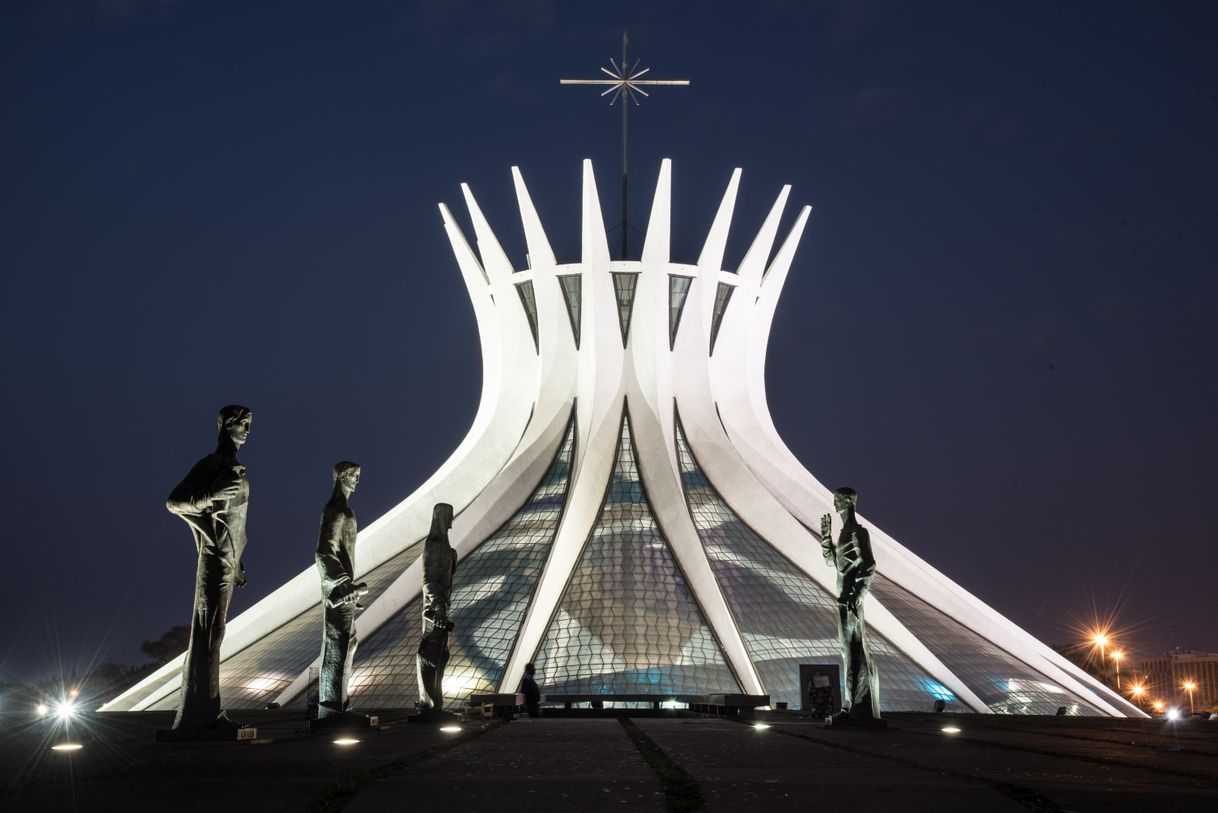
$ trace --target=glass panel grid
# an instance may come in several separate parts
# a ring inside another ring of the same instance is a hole
[[[670,333],[670,351],[675,345],[675,340],[684,306],[686,302],[692,278],[678,275],[670,275],[670,295],[669,299]]]
[[[614,272],[612,275],[616,296],[621,333],[624,347],[627,343],[633,303],[635,297],[638,273],[622,273]]]
[[[710,353],[713,353],[722,320],[728,304],[736,287],[719,281],[713,308],[710,338]]]
[[[580,336],[582,297],[582,277],[578,274],[558,276],[567,310],[577,350],[580,344]]]
[[[678,418],[676,434],[677,450],[688,507],[710,562],[755,667],[772,702],[786,701],[793,709],[803,707],[799,678],[800,663],[841,663],[836,598],[801,571],[740,520],[712,486],[694,459]],[[969,711],[948,688],[923,671],[885,638],[869,629],[868,639],[880,678],[881,709],[891,711],[906,710],[929,711],[936,699],[943,699],[951,711]]]
[[[873,591],[896,617],[995,713],[1054,715],[1059,707],[1066,707],[1068,716],[1101,715],[1099,710],[1071,692],[1054,683],[1031,667],[893,582],[877,574],[873,584]]]
[[[549,470],[526,503],[497,531],[457,565],[449,617],[455,627],[449,638],[450,656],[444,679],[445,704],[463,700],[471,693],[496,691],[556,534],[566,496],[575,444],[575,426],[573,416]],[[413,707],[418,698],[416,656],[422,635],[421,602],[418,598],[369,636],[368,642],[357,651],[350,691],[353,704],[366,710]]]
[[[683,693],[738,692],[738,686],[651,511],[638,472],[627,419],[623,420],[613,475],[602,510],[535,657],[539,685],[549,693]]]
[[[525,311],[526,316],[535,345],[535,350],[539,350],[538,321],[534,288],[532,281],[525,281],[516,286],[520,300]]]
[[[450,637],[450,656],[444,680],[445,701],[462,700],[470,694],[497,691],[508,659],[515,644],[525,613],[534,593],[557,532],[566,497],[575,442],[575,428],[572,420],[559,450],[547,474],[524,506],[498,531],[484,542],[459,565],[455,579],[450,617],[455,627]]]
[[[231,709],[261,709],[282,691],[320,655],[323,619],[319,586],[317,603],[288,622],[221,662],[220,692],[224,707]],[[370,592],[362,601],[367,607],[385,590],[417,556],[421,543],[417,542],[370,571],[361,579],[368,584]],[[176,691],[151,707],[158,710],[176,709],[179,695]]]

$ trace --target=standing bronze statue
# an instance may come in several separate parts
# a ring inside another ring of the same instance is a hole
[[[237,459],[238,449],[245,443],[251,429],[252,411],[245,406],[231,405],[223,408],[217,418],[219,435],[217,451],[199,460],[167,499],[167,509],[182,518],[191,528],[198,552],[193,616],[189,644],[183,668],[179,701],[173,726],[175,730],[235,730],[241,726],[228,720],[221,710],[219,671],[221,646],[225,631],[226,617],[234,587],[246,584],[241,558],[247,542],[246,529],[249,489],[245,468]]]
[[[417,672],[420,696],[419,709],[421,719],[442,719],[447,716],[444,712],[443,677],[449,654],[449,634],[452,629],[448,614],[458,556],[448,542],[448,531],[453,525],[453,507],[445,502],[434,505],[431,529],[425,542],[422,556],[423,568],[423,635],[417,653]]]
[[[355,583],[354,550],[357,537],[357,522],[347,500],[359,485],[360,467],[355,463],[343,461],[336,464],[333,471],[333,489],[322,515],[315,558],[320,577],[324,609],[319,691],[318,719],[336,722],[368,724],[367,717],[349,711],[348,683],[357,643],[355,632],[355,618],[360,598],[369,592],[366,583]]]
[[[857,491],[844,487],[834,491],[834,508],[842,522],[842,528],[835,545],[832,536],[832,516],[826,513],[821,519],[821,542],[824,558],[837,569],[839,636],[844,668],[845,684],[840,712],[827,721],[834,725],[885,725],[881,719],[877,674],[867,641],[863,605],[876,569],[868,531],[859,524],[856,518]]]

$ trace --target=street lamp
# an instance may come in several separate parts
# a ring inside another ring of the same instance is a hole
[[[1140,701],[1147,690],[1144,685],[1140,683],[1134,683],[1129,690],[1135,701]]]
[[[1098,630],[1092,634],[1091,642],[1094,647],[1099,649],[1100,653],[1101,670],[1101,674],[1106,671],[1105,648],[1109,642],[1109,638],[1106,632]]]
[[[1194,713],[1193,702],[1193,698],[1194,692],[1197,687],[1196,681],[1191,680],[1187,680],[1182,683],[1182,688],[1188,693],[1190,705],[1190,715]]]
[[[1119,692],[1121,688],[1120,673],[1120,664],[1121,660],[1124,656],[1123,652],[1119,650],[1116,650],[1111,653],[1110,658],[1114,661],[1116,672],[1116,687]]]

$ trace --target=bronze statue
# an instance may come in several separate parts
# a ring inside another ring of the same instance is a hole
[[[360,467],[355,463],[343,461],[336,464],[333,473],[333,491],[322,515],[315,559],[320,576],[324,609],[322,653],[319,680],[319,698],[318,717],[367,724],[367,718],[351,712],[347,688],[356,647],[355,622],[356,611],[361,608],[358,602],[368,591],[366,583],[355,583],[354,552],[357,535],[357,521],[347,502],[360,481]]]
[[[844,668],[845,682],[841,710],[828,721],[834,724],[881,724],[877,674],[867,641],[863,604],[876,569],[868,531],[856,521],[857,491],[844,487],[834,491],[834,508],[843,523],[836,545],[832,539],[832,516],[826,513],[821,519],[821,546],[826,561],[835,566],[838,574],[839,636]]]
[[[449,654],[449,634],[452,629],[448,614],[458,556],[448,543],[448,531],[453,525],[453,507],[445,502],[434,505],[431,529],[425,542],[422,556],[423,568],[423,635],[418,649],[417,669],[420,697],[419,708],[421,717],[427,719],[440,719],[446,716],[443,710],[443,677]]]
[[[246,406],[232,405],[223,408],[217,418],[219,435],[217,451],[199,460],[167,499],[167,509],[182,518],[191,528],[198,552],[193,618],[189,645],[184,662],[178,707],[172,728],[184,730],[240,728],[222,713],[219,691],[219,665],[228,609],[234,587],[245,585],[245,578],[241,558],[247,541],[246,529],[249,489],[245,468],[237,459],[237,451],[245,442],[251,429],[252,413]]]

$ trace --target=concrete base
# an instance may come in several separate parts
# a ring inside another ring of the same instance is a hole
[[[836,715],[825,719],[824,728],[860,730],[882,730],[888,728],[888,721],[880,718],[854,717],[842,715]]]
[[[155,735],[155,741],[161,743],[192,742],[248,742],[257,739],[257,728],[250,726],[243,726],[238,728],[225,727],[212,729],[166,729],[158,730]]]
[[[366,715],[355,713],[345,713],[310,719],[310,731],[315,732],[332,732],[338,730],[358,730],[379,727],[380,722],[379,715]]]
[[[454,723],[458,722],[458,716],[443,710],[431,709],[411,716],[407,718],[407,722],[411,723],[434,724],[439,724]]]

